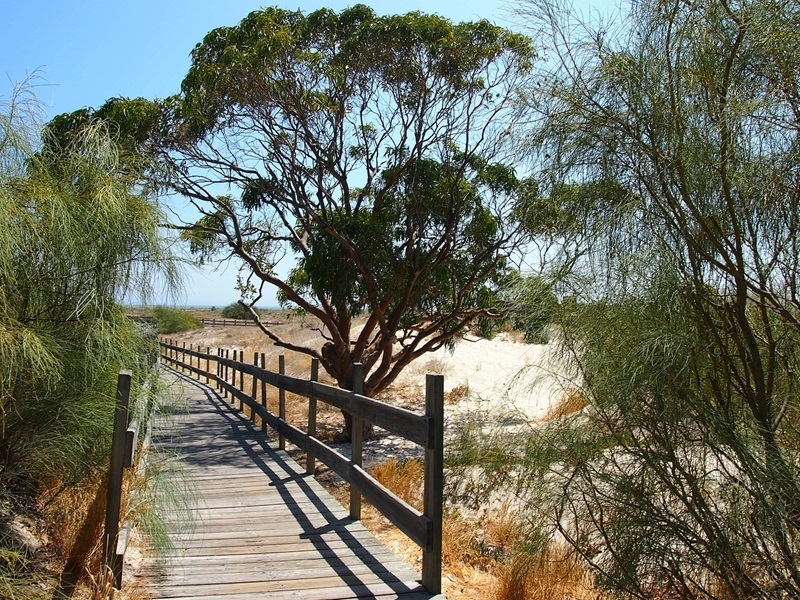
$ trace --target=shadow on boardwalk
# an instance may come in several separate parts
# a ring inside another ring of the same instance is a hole
[[[231,600],[255,598],[301,598],[311,600],[357,598],[403,598],[409,600],[441,598],[427,593],[417,581],[418,576],[358,523],[351,521],[343,508],[285,452],[279,451],[257,427],[235,410],[212,389],[167,368],[165,376],[174,380],[176,402],[156,424],[153,439],[156,452],[178,459],[197,495],[190,533],[178,518],[173,526],[173,552],[166,561],[147,560],[138,575],[147,579],[150,591],[157,598],[224,598]]]

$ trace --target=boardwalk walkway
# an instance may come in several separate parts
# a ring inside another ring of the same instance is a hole
[[[165,561],[148,561],[141,572],[154,598],[245,600],[253,598],[293,599],[400,598],[408,600],[441,599],[426,592],[417,581],[418,576],[358,523],[351,521],[343,508],[287,454],[278,450],[258,428],[236,411],[212,389],[168,370],[175,382],[173,393],[179,400],[171,417],[159,420],[153,433],[156,452],[173,454],[180,461],[197,496],[192,525],[174,523],[174,553]]]

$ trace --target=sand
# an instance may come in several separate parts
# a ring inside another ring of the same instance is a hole
[[[381,394],[382,400],[421,409],[425,394],[425,373],[444,375],[446,399],[446,419],[452,430],[466,420],[477,416],[492,423],[512,417],[532,425],[544,418],[553,405],[558,403],[571,386],[556,356],[555,344],[531,344],[520,341],[517,334],[501,333],[490,340],[469,335],[457,341],[452,349],[444,348],[419,358],[407,367],[390,388]],[[248,358],[254,350],[270,350],[271,344],[256,327],[210,327],[174,336],[179,340],[198,347],[215,346],[246,351]],[[305,321],[290,321],[276,328],[281,336],[299,344],[314,346],[320,343],[319,333]],[[306,358],[298,354],[292,362],[290,374],[303,377],[307,371]]]
[[[469,336],[458,341],[452,351],[443,348],[412,363],[400,376],[397,383],[404,386],[418,385],[422,389],[425,373],[443,374],[445,381],[445,393],[452,399],[455,394],[459,399],[457,403],[448,403],[448,412],[477,411],[504,414],[517,414],[532,421],[542,419],[551,407],[561,399],[568,384],[564,369],[558,366],[554,346],[550,344],[531,344],[512,340],[508,334],[502,333],[490,340]]]

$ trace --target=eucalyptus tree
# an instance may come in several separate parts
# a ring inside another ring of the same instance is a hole
[[[531,152],[543,174],[543,193],[555,208],[566,239],[580,240],[571,292],[576,298],[559,330],[573,361],[587,409],[546,426],[531,439],[522,463],[528,466],[530,489],[557,528],[595,570],[599,582],[629,597],[785,598],[800,595],[800,481],[798,477],[798,362],[800,346],[798,271],[800,84],[800,11],[797,4],[765,0],[653,1],[634,2],[622,22],[586,22],[558,2],[531,0],[519,9],[551,56],[531,107],[537,125],[530,135]]]
[[[212,30],[192,52],[192,64],[177,96],[155,105],[131,130],[149,129],[139,148],[158,153],[167,174],[163,186],[190,200],[202,217],[181,227],[193,250],[205,260],[234,257],[240,263],[243,303],[253,306],[271,286],[282,301],[318,321],[324,340],[322,347],[293,343],[262,322],[261,329],[276,345],[315,357],[339,384],[350,389],[354,362],[364,363],[366,393],[380,393],[413,359],[448,344],[478,318],[497,318],[503,311],[495,290],[529,236],[514,207],[536,190],[531,181],[517,177],[508,162],[519,87],[535,59],[528,39],[484,21],[454,24],[441,17],[414,12],[396,16],[379,16],[362,4],[337,13],[325,8],[308,14],[271,7],[251,13],[236,26]],[[97,113],[124,113],[125,102],[117,100],[115,110],[105,107]],[[280,263],[295,260],[290,270]]]

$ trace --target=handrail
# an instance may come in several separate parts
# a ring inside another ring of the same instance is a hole
[[[233,319],[201,318],[200,321],[203,325],[212,326],[255,326],[259,325],[253,320],[249,319]],[[280,323],[265,323],[265,325],[275,325]]]
[[[351,518],[360,519],[360,494],[423,550],[422,585],[435,595],[441,592],[442,508],[443,498],[443,429],[444,407],[443,379],[442,375],[428,375],[426,379],[426,413],[421,414],[388,404],[361,394],[314,381],[301,379],[270,371],[256,364],[258,354],[252,364],[230,359],[219,350],[213,354],[208,347],[205,352],[161,340],[161,357],[175,367],[186,370],[214,384],[226,394],[239,401],[241,410],[245,404],[250,408],[252,419],[257,415],[281,436],[324,463],[358,491],[351,495]],[[262,401],[265,384],[315,400],[322,401],[348,412],[358,421],[369,422],[416,443],[425,449],[425,482],[423,496],[424,511],[420,512],[384,486],[360,466],[360,446],[353,448],[353,458],[348,458],[315,437],[292,425],[257,401],[257,381],[262,383]],[[245,373],[253,377],[252,396],[244,390],[243,377]],[[201,368],[201,361],[205,361],[205,368]]]
[[[140,426],[145,425],[145,438],[142,444],[143,451],[149,443],[148,434],[152,424],[152,414],[140,414],[148,412],[146,397],[148,393],[149,383],[145,383],[140,395],[134,402],[134,407],[130,407],[130,396],[132,384],[132,372],[124,370],[118,373],[116,397],[106,499],[105,521],[102,544],[102,563],[106,572],[113,577],[113,584],[116,589],[121,589],[124,558],[128,545],[132,525],[130,521],[120,525],[120,513],[123,495],[123,469],[134,467],[136,463],[136,453],[139,440]]]

